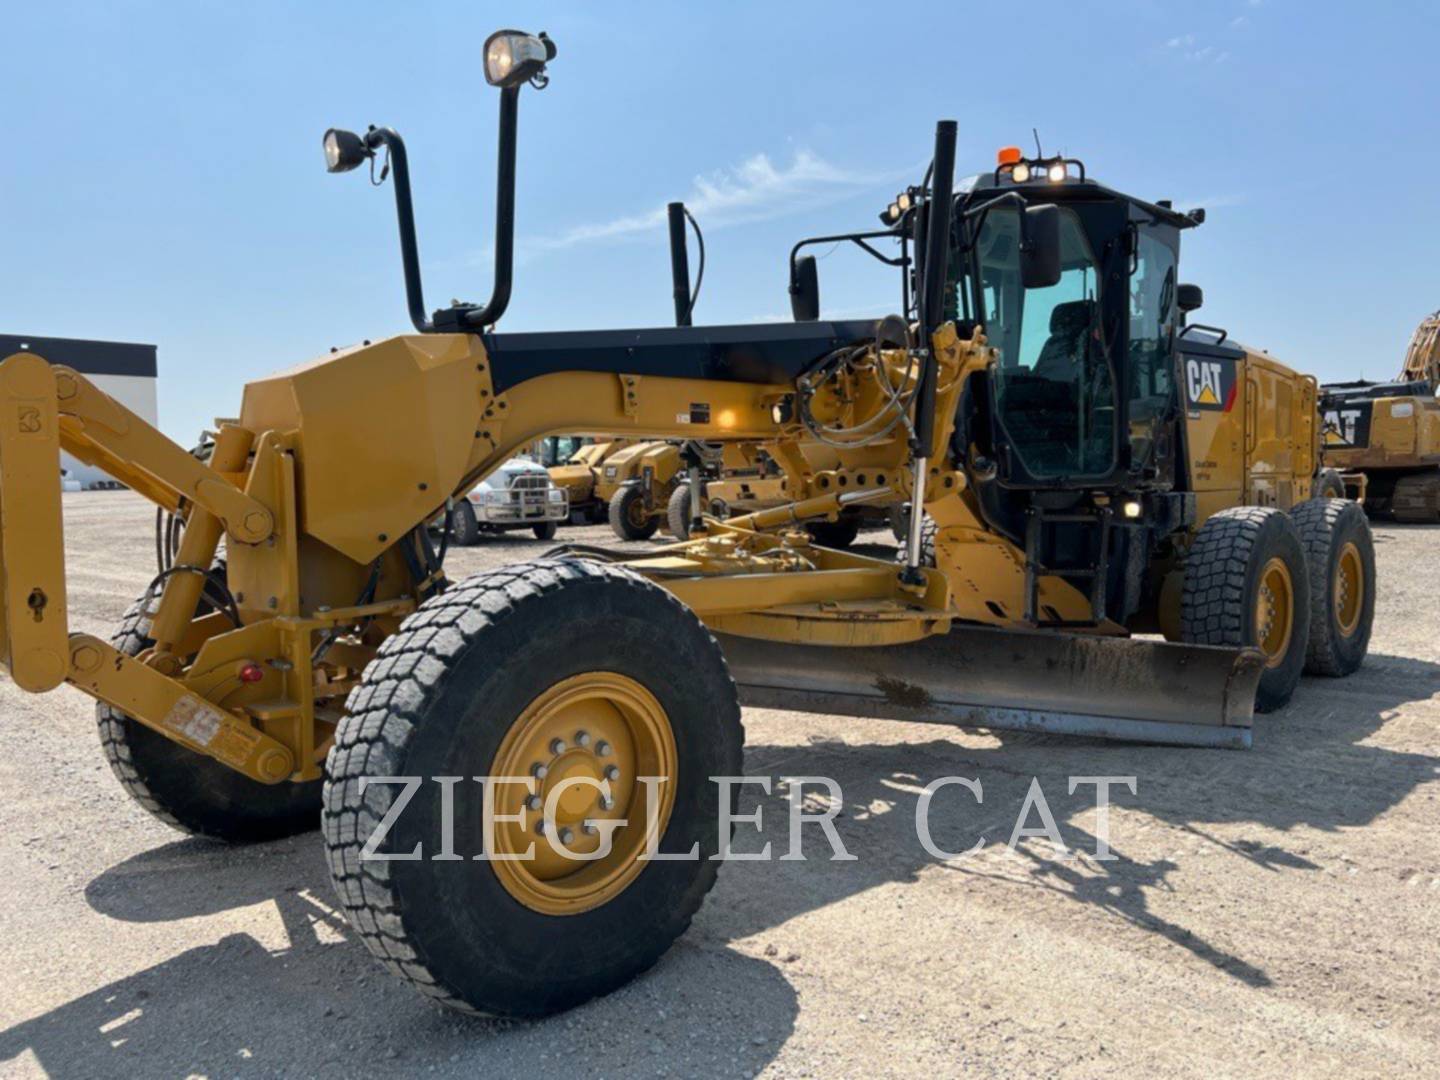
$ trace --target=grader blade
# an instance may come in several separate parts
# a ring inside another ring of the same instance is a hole
[[[1263,668],[1263,654],[1250,650],[1047,632],[965,627],[915,643],[877,648],[840,648],[785,644],[724,634],[718,635],[744,705],[854,716],[952,724],[964,727],[1041,732],[1173,745],[1236,748],[1250,747],[1254,697]]]

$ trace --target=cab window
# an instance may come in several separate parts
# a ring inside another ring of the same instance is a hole
[[[1176,295],[1176,249],[1145,226],[1137,231],[1129,288],[1128,389],[1132,463],[1139,468],[1153,462],[1158,427],[1171,412],[1174,392],[1172,353],[1177,320]]]
[[[1068,208],[1061,209],[1061,277],[1054,286],[1026,290],[1021,283],[1018,253],[1018,216],[1012,207],[989,212],[978,239],[985,326],[988,338],[1001,352],[995,380],[998,412],[1015,453],[1031,477],[1076,477],[1108,473],[1114,458],[1116,404],[1114,382],[1101,338],[1098,302],[1099,265],[1076,213]]]

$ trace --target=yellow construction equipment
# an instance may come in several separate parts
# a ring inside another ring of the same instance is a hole
[[[608,519],[608,502],[600,496],[602,471],[610,457],[630,445],[630,440],[622,439],[600,438],[587,441],[563,461],[549,466],[552,483],[566,491],[573,519],[578,523],[598,523]]]
[[[721,519],[774,508],[796,501],[791,492],[791,480],[764,445],[748,444],[726,444],[729,464],[718,469],[716,475],[703,481],[703,502],[706,513]],[[903,538],[903,529],[895,527],[896,511],[904,505],[896,501],[887,505],[879,501],[847,506],[831,517],[807,520],[803,526],[817,544],[832,548],[847,548],[863,530],[891,527],[897,539]],[[816,441],[802,444],[799,454],[787,457],[792,466],[803,462],[804,472],[797,477],[796,490],[804,490],[810,476],[835,469],[841,464],[837,451]],[[671,532],[686,539],[689,535],[691,493],[682,487],[672,497]]]
[[[1352,497],[1362,500],[1368,513],[1391,516],[1404,523],[1440,524],[1440,311],[1424,318],[1414,333],[1397,379],[1389,383],[1358,381],[1325,385],[1322,406],[1326,422],[1325,462],[1336,470]]]
[[[595,493],[596,500],[605,508],[605,519],[619,538],[627,540],[647,540],[663,525],[668,525],[667,511],[671,496],[684,480],[684,464],[681,447],[677,442],[661,440],[644,440],[627,445],[608,455],[599,467]]]
[[[349,348],[248,384],[235,420],[221,425],[207,461],[186,452],[56,358],[22,353],[0,361],[0,652],[17,685],[38,693],[67,683],[98,699],[103,747],[123,786],[155,815],[194,833],[240,840],[287,834],[320,819],[334,884],[359,937],[392,972],[443,1004],[500,1015],[545,1015],[616,987],[654,962],[687,925],[714,881],[742,769],[740,703],[1205,746],[1248,746],[1254,707],[1284,704],[1303,670],[1345,675],[1364,659],[1374,601],[1374,556],[1365,516],[1346,500],[1312,499],[1320,461],[1315,382],[1215,331],[1182,324],[1201,298],[1176,276],[1180,235],[1201,219],[1096,184],[1077,160],[1003,154],[995,171],[954,184],[955,123],[938,124],[930,169],[885,210],[881,229],[802,241],[791,254],[793,324],[528,333],[495,332],[511,292],[517,104],[523,84],[544,86],[554,47],[547,37],[504,31],[485,42],[485,76],[501,89],[496,275],[490,302],[425,311],[404,142],[391,128],[326,133],[327,168],[343,173],[388,152],[413,334]],[[631,557],[581,546],[451,583],[425,527],[448,503],[535,439],[571,432],[766,444],[793,482],[792,503],[723,522],[703,517],[693,539]],[[62,448],[184,519],[177,550],[110,641],[69,630],[58,470]],[[900,271],[902,311],[881,321],[822,321],[810,243],[852,241]],[[800,526],[859,505],[908,501],[911,519],[901,563],[822,548]],[[802,447],[831,446],[834,467],[808,469]]]

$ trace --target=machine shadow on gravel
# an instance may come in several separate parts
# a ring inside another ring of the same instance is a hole
[[[274,947],[247,933],[233,933],[112,983],[0,1034],[0,1063],[30,1050],[46,1072],[55,1076],[312,1074],[321,1064],[340,1075],[412,1074],[434,1068],[474,1074],[489,1071],[500,1056],[509,1072],[542,1073],[557,1057],[554,1026],[573,1021],[579,1029],[626,1033],[624,1040],[607,1038],[601,1046],[575,1045],[589,1072],[619,1073],[704,1029],[717,1058],[744,1075],[756,1074],[774,1057],[793,1030],[797,1009],[795,992],[778,968],[719,944],[685,939],[637,982],[559,1017],[536,1023],[474,1019],[440,1010],[394,982],[359,945],[339,912],[314,834],[252,847],[230,848],[196,839],[180,840],[134,856],[93,879],[84,895],[93,909],[122,922],[166,924],[272,902],[289,946]],[[314,1038],[316,1058],[294,1059],[295,1041]]]
[[[717,901],[706,906],[696,924],[725,938],[748,938],[804,913],[883,884],[911,880],[931,865],[1047,890],[1074,902],[1094,906],[1185,951],[1244,983],[1261,988],[1272,981],[1263,970],[1148,909],[1150,890],[1174,888],[1166,880],[1181,864],[1168,857],[1146,861],[1125,854],[1124,832],[1111,825],[1111,861],[1054,858],[1047,841],[1030,839],[1013,858],[995,853],[1008,840],[1033,778],[1038,778],[1068,849],[1094,855],[1097,839],[1075,821],[1093,819],[1094,786],[1067,793],[1070,776],[1135,775],[1138,792],[1112,788],[1114,805],[1140,812],[1273,873],[1317,871],[1305,854],[1276,842],[1271,834],[1301,827],[1328,832],[1367,825],[1440,772],[1440,756],[1392,751],[1365,743],[1402,704],[1432,698],[1440,684],[1440,664],[1372,653],[1365,668],[1348,680],[1306,679],[1289,708],[1261,719],[1251,751],[1179,749],[1001,732],[999,747],[975,748],[947,740],[864,747],[830,740],[803,746],[747,746],[747,775],[828,775],[840,782],[846,803],[836,826],[855,862],[822,862],[830,855],[817,829],[809,839],[808,862],[733,863],[722,873]],[[950,788],[931,805],[930,828],[941,850],[961,852],[983,836],[992,856],[939,863],[922,848],[915,831],[915,806],[926,783],[948,775],[980,778],[985,802],[979,806],[965,789]],[[777,857],[788,845],[788,786],[779,781],[763,802],[765,834],[741,833],[735,849],[756,852],[769,840]],[[1209,834],[1207,826],[1256,825],[1257,837],[1226,841]],[[742,812],[757,804],[742,798]]]
[[[771,1060],[794,1028],[798,1005],[784,966],[805,960],[779,943],[774,963],[728,948],[726,943],[767,933],[791,919],[888,883],[910,881],[932,866],[1050,893],[1106,912],[1252,987],[1270,985],[1266,971],[1150,910],[1146,899],[1181,865],[1172,857],[1147,861],[1126,855],[1124,829],[1112,827],[1113,862],[1053,858],[1045,841],[1031,841],[1012,857],[992,852],[1007,840],[1033,777],[1038,777],[1067,847],[1093,854],[1096,837],[1075,823],[1094,808],[1094,788],[1066,791],[1069,776],[1136,775],[1137,794],[1114,789],[1115,806],[1141,812],[1274,873],[1313,872],[1315,863],[1270,838],[1221,841],[1206,826],[1253,823],[1262,834],[1302,827],[1327,831],[1364,825],[1393,807],[1440,769],[1440,758],[1365,745],[1398,706],[1434,696],[1440,664],[1376,654],[1350,680],[1308,680],[1289,708],[1261,719],[1252,751],[1177,749],[1006,733],[995,747],[955,743],[938,725],[931,741],[858,746],[836,741],[746,747],[745,772],[777,778],[771,794],[743,788],[741,813],[763,808],[764,832],[740,825],[734,849],[746,853],[772,842],[772,861],[731,863],[679,947],[629,987],[568,1014],[532,1025],[456,1019],[397,989],[352,938],[336,907],[313,835],[238,850],[185,839],[139,854],[96,877],[85,890],[92,909],[122,922],[161,923],[215,915],[269,901],[290,944],[273,951],[247,933],[231,934],[90,993],[0,1034],[0,1062],[31,1049],[44,1069],[59,1075],[174,1072],[225,1073],[284,1070],[283,1041],[297,1023],[327,1021],[325,1058],[344,1072],[421,1069],[457,1055],[478,1065],[503,1049],[509,1062],[537,1056],[550,1042],[545,1030],[568,1019],[624,1031],[638,1008],[657,1017],[642,1042],[658,1045],[716,1029],[714,1015],[726,1016],[720,1050],[751,1074]],[[856,862],[832,862],[817,829],[807,839],[807,861],[778,861],[788,846],[788,775],[831,775],[845,793],[837,830]],[[931,833],[942,850],[962,850],[983,835],[994,856],[940,864],[923,850],[913,829],[916,801],[925,784],[946,775],[979,777],[985,786],[982,806],[954,787],[932,804]],[[614,1047],[617,1071],[635,1047]]]

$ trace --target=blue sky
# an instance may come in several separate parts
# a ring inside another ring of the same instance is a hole
[[[1440,148],[1434,54],[1440,11],[1432,4],[1320,5],[1299,0],[909,5],[778,4],[50,3],[6,6],[0,178],[0,331],[154,342],[160,346],[162,428],[186,441],[215,415],[234,414],[244,381],[344,343],[407,331],[390,190],[323,172],[319,137],[328,126],[395,125],[410,149],[429,305],[489,296],[497,96],[480,75],[481,42],[503,24],[548,31],[560,46],[550,89],[522,97],[516,295],[502,330],[665,325],[671,318],[663,203],[686,198],[706,230],[709,261],[696,321],[733,323],[785,314],[785,255],[796,237],[874,224],[876,213],[927,158],[936,118],[959,120],[959,173],[992,167],[997,146],[1032,142],[1085,159],[1093,177],[1140,196],[1208,207],[1209,222],[1186,236],[1181,276],[1206,288],[1203,318],[1321,378],[1393,375],[1415,322],[1439,305]],[[885,312],[897,292],[891,273],[839,249],[820,261],[826,313]]]

